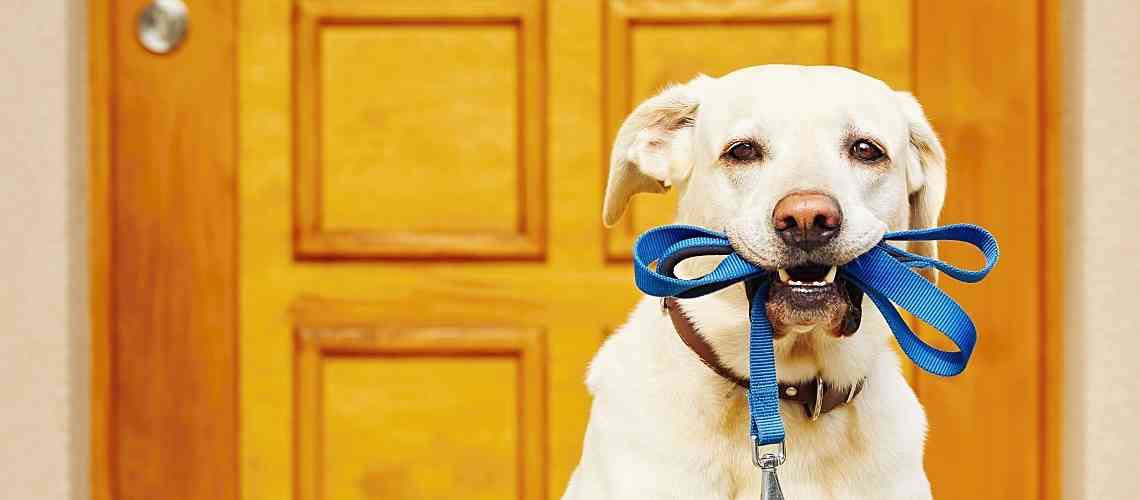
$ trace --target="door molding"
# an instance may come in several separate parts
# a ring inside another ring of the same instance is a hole
[[[1061,461],[1063,430],[1064,316],[1064,282],[1065,248],[1064,215],[1066,199],[1063,157],[1061,149],[1062,127],[1061,113],[1063,108],[1065,53],[1061,31],[1061,0],[1039,0],[1038,78],[1041,115],[1039,136],[1043,191],[1039,197],[1041,214],[1045,222],[1042,239],[1043,257],[1041,268],[1044,285],[1040,291],[1042,335],[1041,392],[1041,437],[1040,488],[1043,500],[1060,500],[1062,496],[1062,465]]]
[[[110,243],[111,228],[109,172],[110,168],[109,136],[111,131],[109,111],[110,103],[110,0],[88,0],[88,96],[88,217],[89,225],[88,246],[89,292],[91,340],[90,465],[91,499],[96,500],[111,500],[111,436],[109,431],[111,415],[110,370],[111,359],[110,330]]]

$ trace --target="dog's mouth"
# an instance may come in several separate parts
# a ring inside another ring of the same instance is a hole
[[[769,292],[767,304],[768,316],[773,325],[777,337],[784,335],[791,329],[822,328],[836,336],[849,336],[856,332],[861,321],[862,291],[839,275],[837,265],[806,264],[794,267],[778,269]]]

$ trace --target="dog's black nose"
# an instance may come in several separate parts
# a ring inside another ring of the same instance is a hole
[[[842,214],[838,204],[833,198],[825,194],[809,192],[796,192],[788,195],[778,202],[773,212],[773,227],[786,244],[808,251],[818,248],[831,240],[839,233],[842,223]]]

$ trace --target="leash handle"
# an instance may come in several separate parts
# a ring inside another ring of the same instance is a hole
[[[639,236],[634,247],[634,265],[635,283],[646,294],[658,297],[692,298],[714,292],[741,281],[766,275],[766,271],[746,261],[735,252],[725,235],[696,226],[680,225],[669,225],[652,229]],[[728,255],[710,274],[694,279],[678,279],[673,273],[674,268],[681,260],[700,255]],[[656,262],[656,269],[651,267]]]
[[[982,227],[971,224],[954,224],[932,228],[885,233],[883,240],[888,241],[957,241],[971,244],[981,251],[986,261],[980,270],[968,270],[957,267],[939,260],[905,251],[890,245],[880,244],[880,246],[899,262],[912,268],[934,268],[961,282],[975,283],[986,277],[996,264],[1000,256],[1000,251],[995,237]]]
[[[884,241],[868,252],[839,269],[843,277],[854,283],[868,295],[883,315],[902,350],[917,366],[930,373],[942,376],[954,376],[965,370],[976,343],[976,327],[967,313],[950,297],[934,285],[908,269],[935,268],[952,278],[967,283],[977,283],[991,272],[1000,257],[1000,251],[995,237],[983,228],[970,224],[957,224],[927,229],[895,232],[884,234]],[[963,269],[938,260],[908,252],[890,245],[885,241],[931,241],[935,240],[964,242],[972,245],[982,252],[986,262],[982,268],[975,270]],[[891,303],[897,304],[944,335],[957,347],[959,351],[943,351],[921,340],[901,317]]]

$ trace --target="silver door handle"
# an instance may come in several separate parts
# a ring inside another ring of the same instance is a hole
[[[166,54],[171,52],[179,46],[185,37],[188,29],[188,9],[182,0],[154,0],[139,13],[137,21],[137,34],[140,44],[149,51],[156,54]]]

